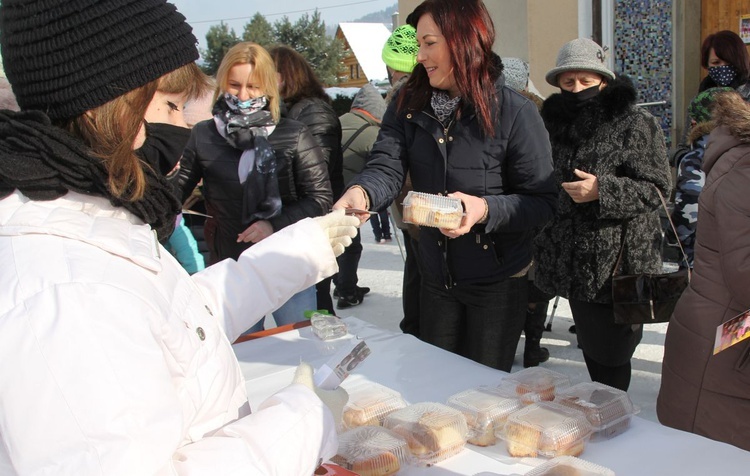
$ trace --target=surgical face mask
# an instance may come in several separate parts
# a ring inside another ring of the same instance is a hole
[[[579,108],[590,102],[593,99],[600,93],[600,84],[599,84],[577,92],[573,92],[562,89],[561,94],[565,105],[570,108]]]
[[[719,86],[724,87],[729,86],[733,82],[737,75],[736,69],[731,65],[723,65],[719,66],[712,66],[708,68],[708,74],[711,79]]]
[[[146,136],[144,143],[136,152],[139,156],[155,169],[163,175],[166,175],[173,170],[179,160],[188,141],[191,133],[190,129],[165,123],[151,123],[145,122]]]

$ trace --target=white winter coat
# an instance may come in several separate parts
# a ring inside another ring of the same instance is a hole
[[[246,251],[238,261],[226,260],[190,277],[158,243],[150,227],[122,208],[114,208],[106,200],[72,193],[51,202],[30,201],[18,192],[0,201],[0,475],[128,475],[311,475],[318,462],[335,455],[337,443],[332,415],[311,390],[301,385],[289,385],[250,413],[244,381],[230,343],[264,315],[279,306],[286,297],[336,272],[335,258],[323,230],[310,218],[288,227]]]

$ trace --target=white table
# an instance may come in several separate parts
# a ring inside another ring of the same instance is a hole
[[[350,333],[366,341],[373,353],[347,378],[344,386],[363,381],[373,381],[399,391],[409,403],[428,401],[444,402],[451,394],[480,385],[497,385],[506,374],[424,343],[411,336],[381,329],[355,318],[346,318]],[[750,475],[750,453],[735,447],[634,417],[630,430],[608,441],[588,443],[581,458],[612,469],[619,476],[677,475],[712,476]],[[334,345],[318,340],[308,327],[237,344],[234,347],[247,383],[248,396],[252,407],[257,407],[264,399],[290,383],[296,366],[303,360],[318,368],[334,351]],[[487,449],[469,445],[460,454],[429,468],[411,467],[398,474],[439,476],[476,475],[522,475],[543,460],[527,458],[510,458],[502,441]]]

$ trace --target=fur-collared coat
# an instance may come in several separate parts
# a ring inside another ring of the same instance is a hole
[[[750,308],[750,202],[746,196],[750,187],[750,106],[734,92],[717,96],[714,113],[718,126],[711,134],[702,165],[707,179],[699,197],[699,218],[695,254],[695,266],[691,282],[675,308],[666,336],[660,392],[657,401],[657,415],[662,424],[732,444],[750,452],[750,340],[742,341],[713,356],[713,349],[717,326]]]
[[[543,228],[535,241],[535,257],[537,264],[535,284],[548,293],[586,302],[611,303],[611,279],[623,238],[624,245],[621,267],[623,274],[661,271],[661,229],[658,214],[661,203],[657,189],[666,197],[670,189],[670,173],[662,130],[654,117],[646,111],[635,105],[636,91],[628,78],[619,78],[609,83],[593,100],[570,112],[559,93],[551,96],[543,104],[542,115],[550,135],[557,184],[577,180],[573,170],[578,169],[597,176],[600,198],[593,202],[576,204],[560,186],[557,212],[553,220]]]

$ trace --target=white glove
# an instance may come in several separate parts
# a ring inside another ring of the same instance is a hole
[[[342,208],[328,214],[314,219],[327,235],[329,239],[333,252],[336,257],[340,256],[344,251],[345,247],[349,246],[352,242],[352,238],[356,236],[358,227],[361,221],[355,216],[347,216]]]
[[[344,407],[348,401],[349,395],[341,386],[334,390],[324,390],[315,386],[313,379],[313,369],[308,363],[302,362],[297,368],[292,383],[301,384],[313,390],[323,403],[328,407],[332,414],[337,425],[341,422]]]

